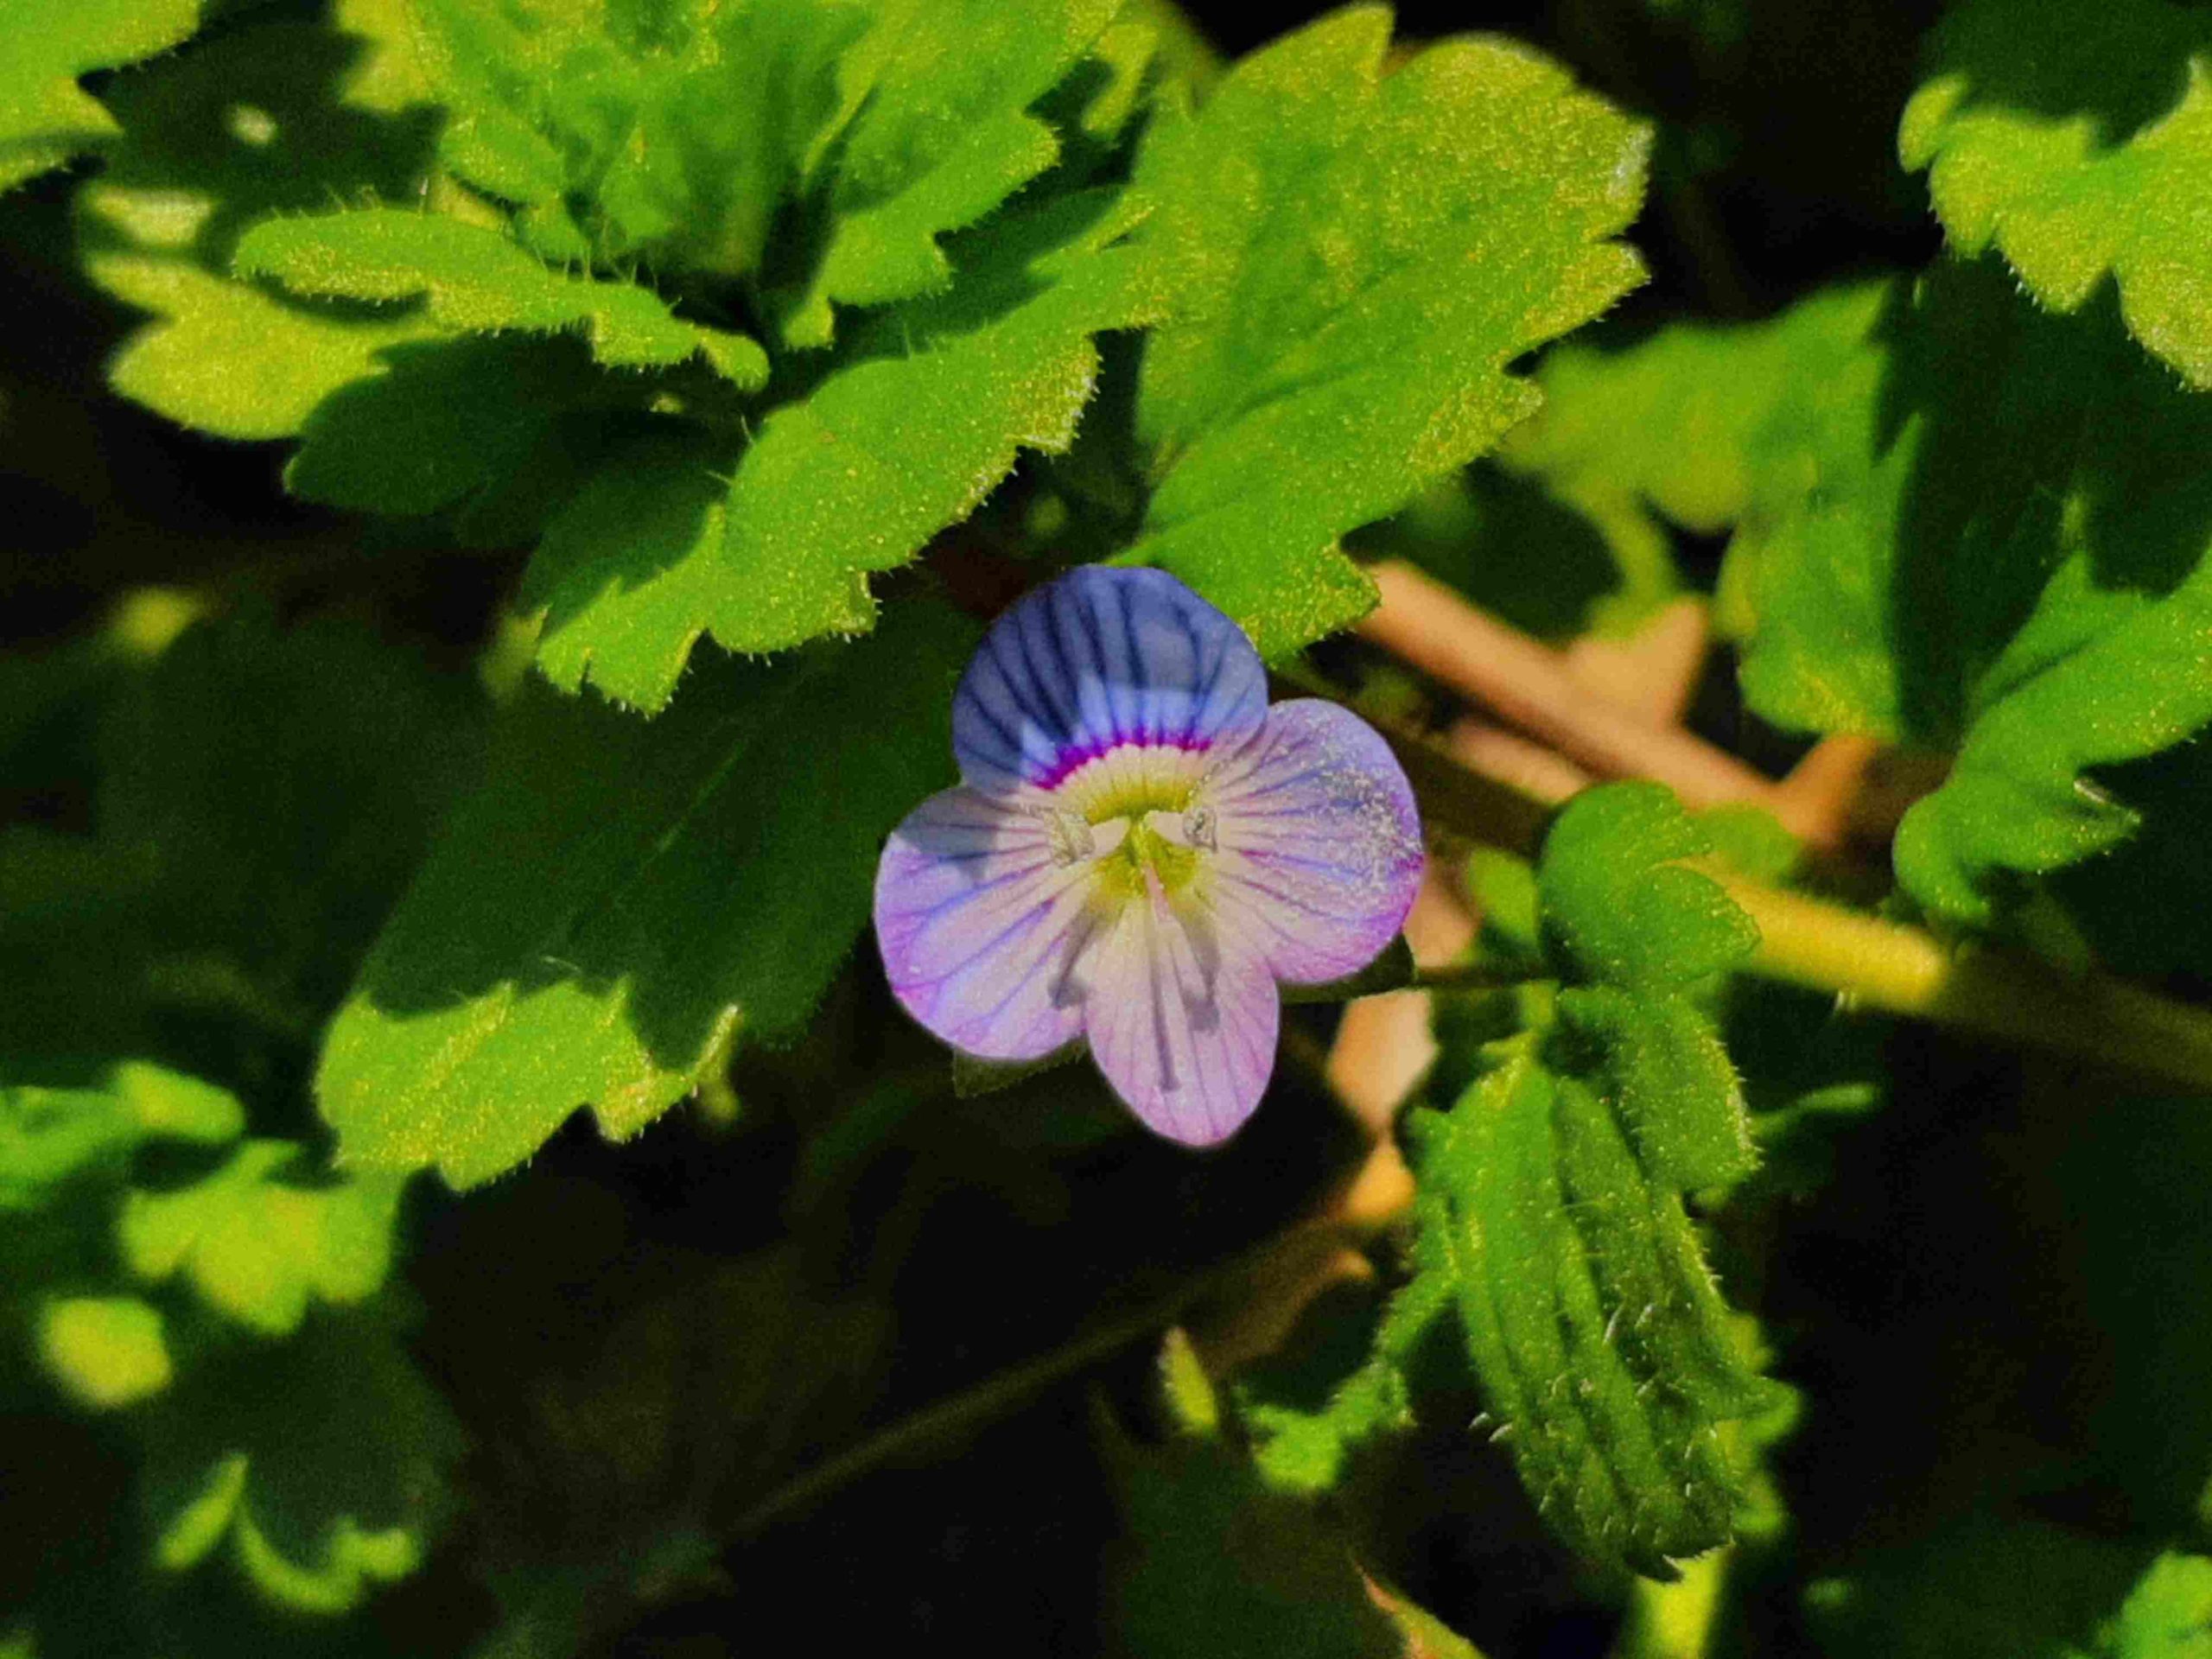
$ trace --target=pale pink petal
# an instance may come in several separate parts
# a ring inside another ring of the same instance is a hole
[[[1329,702],[1307,699],[1276,704],[1256,738],[1213,766],[1198,799],[1210,812],[1217,855],[1207,860],[1206,890],[1224,937],[1236,937],[1264,961],[1275,980],[1294,984],[1322,984],[1353,974],[1374,959],[1399,931],[1417,892],[1424,860],[1419,820],[1409,784],[1382,738],[1356,715]]]
[[[993,794],[962,787],[931,797],[891,836],[878,868],[874,904],[875,930],[893,991],[911,1014],[944,1042],[981,1058],[1015,1060],[1046,1055],[1080,1035],[1084,1011],[1071,975],[1099,921],[1096,871],[1088,861],[1065,866],[1055,858],[1048,818],[1020,797]]]
[[[1235,1132],[1255,1108],[1273,1069],[1280,1014],[1279,998],[1262,960],[1241,940],[1223,938],[1196,904],[1171,902],[1148,872],[1148,893],[1129,899],[1084,965],[1089,1041],[1100,1069],[1116,1091],[1147,1125],[1166,1137],[1196,1147],[1217,1144]]]

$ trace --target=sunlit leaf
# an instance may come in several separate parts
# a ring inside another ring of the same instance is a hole
[[[1969,256],[1995,246],[2040,302],[2063,313],[2079,310],[2109,278],[2130,332],[2197,388],[2212,387],[2212,21],[2198,8],[2166,0],[2117,0],[2087,10],[2067,0],[1973,0],[1955,7],[1929,39],[1927,79],[1904,112],[1897,148],[1907,168],[1928,170],[1930,197],[1955,247]]]
[[[334,201],[415,200],[429,155],[430,129],[424,112],[376,110],[354,102],[353,75],[371,50],[367,42],[329,29],[283,21],[244,27],[111,86],[106,97],[121,130],[111,156],[77,197],[86,273],[96,283],[155,318],[128,341],[109,370],[117,390],[174,419],[230,437],[264,438],[290,435],[328,392],[375,372],[383,349],[433,331],[425,319],[291,302],[232,277],[231,257],[239,234],[253,219],[273,212],[327,212]]]
[[[239,1146],[225,1166],[190,1185],[173,1191],[133,1191],[118,1219],[118,1243],[127,1265],[140,1279],[158,1281],[181,1273],[210,1307],[265,1335],[285,1336],[297,1328],[312,1297],[342,1305],[361,1301],[380,1288],[389,1268],[400,1178],[372,1171],[330,1183],[288,1180],[302,1160],[300,1147],[288,1141],[250,1141]]]
[[[1510,360],[1604,310],[1640,278],[1636,256],[1611,238],[1641,204],[1646,133],[1530,50],[1497,39],[1447,41],[1382,73],[1391,26],[1388,11],[1367,6],[1341,12],[1244,60],[1191,113],[1163,112],[1145,144],[1135,183],[1158,203],[1149,233],[1185,261],[1178,314],[1147,342],[1138,429],[1156,451],[1156,484],[1134,557],[1165,564],[1235,617],[1271,656],[1344,626],[1373,604],[1371,586],[1337,547],[1341,535],[1387,514],[1493,443],[1539,402],[1533,386],[1504,372]]]
[[[858,359],[830,373],[804,398],[770,412],[748,446],[697,432],[651,433],[619,452],[552,524],[525,582],[525,598],[547,607],[539,665],[556,683],[575,690],[587,677],[609,696],[651,710],[664,705],[702,631],[734,651],[774,651],[820,635],[861,632],[874,620],[866,575],[910,561],[931,536],[970,512],[1013,467],[1019,449],[1065,450],[1098,373],[1095,333],[1137,325],[1163,305],[1157,259],[1121,239],[1128,224],[1103,195],[1081,197],[996,223],[952,295],[877,320]]]
[[[1758,625],[1744,668],[1746,693],[1767,717],[1793,727],[1862,732],[1957,753],[1947,783],[1908,814],[1897,842],[1898,875],[1923,904],[1962,920],[1989,921],[2008,879],[2051,872],[2117,846],[2138,827],[2138,815],[2095,785],[2095,769],[2169,749],[2212,721],[2212,681],[2202,673],[2202,639],[2212,620],[2211,401],[2183,391],[2126,339],[2105,307],[2068,319],[2041,315],[1987,264],[1933,271],[1881,353],[1866,353],[1838,379],[1811,451],[1819,486],[1765,535],[1738,544]]]
[[[668,711],[652,721],[540,690],[512,706],[484,786],[451,820],[327,1037],[317,1086],[348,1163],[400,1169],[435,1164],[456,1185],[480,1182],[524,1160],[576,1108],[590,1103],[610,1135],[632,1135],[683,1095],[733,1033],[773,1039],[801,1024],[863,925],[880,841],[913,804],[947,779],[950,687],[975,635],[952,613],[921,604],[905,607],[874,636],[768,667],[724,661],[699,666]]]
[[[648,288],[554,271],[493,227],[393,207],[264,220],[238,239],[232,264],[241,276],[271,277],[291,292],[314,298],[389,302],[422,300],[426,316],[441,329],[467,334],[516,330],[543,334],[575,332],[586,340],[595,361],[612,368],[669,367],[697,355],[742,387],[756,388],[766,378],[767,361],[758,344],[741,334],[681,321]]]
[[[77,80],[86,73],[130,62],[173,47],[190,35],[200,22],[200,0],[90,0],[90,3],[57,3],[53,0],[25,0],[7,19],[10,48],[0,60],[0,191],[114,138],[116,124],[102,104],[82,90]]]
[[[41,1358],[48,1374],[78,1402],[95,1409],[108,1410],[137,1404],[168,1388],[174,1373],[159,1310],[136,1298],[71,1296],[49,1300],[40,1311],[37,1338]]]
[[[155,1567],[170,1574],[194,1568],[222,1548],[264,1599],[304,1613],[330,1615],[350,1610],[375,1586],[406,1576],[419,1566],[447,1503],[445,1476],[460,1452],[459,1435],[443,1404],[412,1367],[389,1324],[372,1313],[313,1319],[283,1344],[234,1351],[197,1369],[188,1381],[160,1397],[143,1424],[148,1445],[145,1489]]]

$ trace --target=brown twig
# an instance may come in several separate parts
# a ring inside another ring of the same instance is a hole
[[[1446,747],[1453,757],[1477,772],[1500,780],[1540,801],[1556,806],[1596,781],[1587,771],[1560,753],[1517,734],[1470,716],[1456,721],[1446,734]]]
[[[1651,728],[1677,725],[1694,694],[1711,645],[1708,607],[1700,598],[1685,596],[1661,608],[1629,635],[1616,638],[1587,633],[1569,643],[1562,655],[1567,672],[1586,688],[1608,699]]]
[[[1471,606],[1459,594],[1406,563],[1389,560],[1373,568],[1382,604],[1360,625],[1363,635],[1439,681],[1484,703],[1508,721],[1600,777],[1644,776],[1668,784],[1693,809],[1741,801],[1770,806],[1776,785],[1738,758],[1677,727],[1656,728],[1579,682],[1556,652]]]
[[[1778,820],[1803,841],[1825,847],[1841,847],[1852,839],[1858,805],[1881,751],[1876,740],[1856,734],[1836,734],[1818,741],[1775,788],[1771,806]]]

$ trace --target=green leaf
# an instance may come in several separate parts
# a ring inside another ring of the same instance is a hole
[[[640,419],[654,391],[641,377],[615,382],[594,372],[581,342],[518,337],[402,341],[383,350],[375,369],[325,397],[301,427],[302,444],[285,470],[285,484],[295,494],[338,507],[412,516],[457,506],[469,518],[503,522],[502,502],[523,493],[550,493],[556,503],[575,480],[557,445],[570,420],[602,417],[613,424]],[[536,491],[519,480],[534,473],[546,473]]]
[[[360,1313],[309,1320],[290,1340],[213,1357],[154,1403],[146,1418],[145,1497],[154,1533],[153,1563],[168,1573],[190,1570],[226,1543],[238,1567],[264,1599],[303,1613],[337,1614],[355,1606],[374,1586],[406,1576],[419,1565],[446,1503],[445,1474],[460,1452],[460,1436],[442,1402],[412,1367],[388,1323]]]
[[[1497,849],[1478,847],[1467,857],[1465,880],[1482,920],[1478,939],[1482,959],[1503,969],[1516,968],[1534,977],[1545,968],[1539,911],[1539,893],[1535,867],[1527,861]]]
[[[1972,256],[1995,245],[2039,301],[2061,313],[2078,311],[2111,276],[2128,330],[2196,388],[2212,387],[2212,23],[2201,9],[2160,0],[2119,0],[2088,10],[2066,0],[1969,0],[1952,10],[1929,39],[1929,78],[1906,107],[1898,135],[1899,155],[1908,170],[1927,169],[1933,205],[1955,248]]]
[[[1013,9],[992,0],[874,0],[872,25],[838,60],[836,112],[809,149],[809,185],[822,194],[835,220],[810,278],[789,310],[784,329],[788,344],[822,345],[831,337],[831,303],[877,306],[950,287],[953,271],[938,238],[979,221],[1058,158],[1059,139],[1027,109],[1067,74],[1119,11],[1122,0],[1046,0]]]
[[[582,335],[597,363],[613,368],[671,367],[698,355],[741,387],[757,390],[767,379],[767,359],[757,343],[743,335],[677,319],[658,296],[638,284],[555,272],[496,229],[414,210],[378,208],[264,220],[240,237],[232,258],[239,275],[272,278],[296,294],[315,298],[386,302],[421,299],[428,319],[448,333],[487,334],[506,330]]]
[[[440,146],[446,164],[481,189],[523,208],[515,226],[524,242],[550,258],[603,263],[645,261],[656,267],[742,277],[760,266],[777,211],[798,185],[804,157],[837,108],[836,60],[869,20],[863,6],[831,3],[581,7],[534,0],[492,10],[449,0],[424,0],[416,9],[420,60],[449,118]]]
[[[1858,353],[1891,297],[1891,283],[1865,281],[1819,290],[1770,321],[1750,324],[1674,323],[1632,346],[1611,350],[1572,342],[1547,353],[1536,378],[1544,405],[1500,444],[1498,463],[1513,472],[1539,477],[1555,493],[1601,520],[1651,511],[1690,531],[1710,535],[1727,530],[1805,483],[1802,454],[1827,378]]]
[[[191,35],[200,23],[200,0],[88,0],[88,3],[60,3],[54,0],[28,0],[9,16],[10,52],[0,62],[0,192],[112,139],[118,128],[105,107],[78,86],[78,78],[89,72],[130,63],[174,47]]]
[[[632,1135],[682,1096],[733,1031],[773,1040],[802,1023],[865,920],[880,841],[917,800],[950,779],[947,725],[950,687],[975,639],[974,628],[938,607],[910,604],[867,642],[828,646],[772,668],[725,661],[701,666],[662,718],[645,723],[604,706],[526,690],[510,708],[486,785],[452,818],[328,1033],[317,1090],[349,1164],[404,1169],[435,1163],[458,1185],[483,1181],[525,1158],[579,1105],[591,1103],[607,1134]]]
[[[1733,1066],[1711,1016],[1686,995],[1745,959],[1758,944],[1758,928],[1715,880],[1680,861],[1714,854],[1709,834],[1662,785],[1626,782],[1587,791],[1570,803],[1548,831],[1538,868],[1539,931],[1560,975],[1586,982],[1561,990],[1556,1003],[1558,1028],[1547,1059],[1555,1069],[1588,1079],[1630,1136],[1646,1175],[1678,1190],[1723,1183],[1748,1173],[1755,1161],[1746,1104]]]
[[[618,453],[552,524],[524,582],[524,602],[546,607],[539,665],[556,683],[573,690],[588,678],[610,697],[651,711],[665,704],[695,642],[705,632],[733,651],[766,652],[873,626],[866,574],[908,563],[932,535],[969,512],[1014,466],[1018,449],[1065,450],[1099,370],[1094,333],[1136,325],[1158,314],[1163,301],[1157,259],[1123,240],[1129,219],[1100,192],[997,220],[969,248],[959,288],[940,300],[897,310],[857,338],[860,359],[830,372],[806,398],[774,410],[734,461],[722,441],[702,433],[652,433]]]
[[[1242,1451],[1220,1435],[1220,1411],[1210,1382],[1179,1332],[1172,1334],[1162,1381],[1176,1437],[1161,1446],[1136,1446],[1109,1427],[1106,1450],[1126,1516],[1125,1541],[1108,1562],[1109,1613],[1116,1633],[1112,1651],[1153,1659],[1478,1659],[1471,1647],[1432,1617],[1376,1585],[1356,1562],[1348,1541],[1316,1508],[1268,1488]]]
[[[1862,353],[1893,292],[1891,283],[1872,281],[1822,289],[1770,321],[1751,324],[1674,323],[1630,346],[1609,349],[1569,342],[1546,353],[1535,378],[1544,404],[1502,441],[1494,460],[1505,477],[1539,493],[1529,503],[1492,483],[1480,501],[1487,516],[1452,562],[1427,561],[1449,581],[1510,605],[1542,581],[1557,582],[1560,550],[1578,525],[1607,549],[1619,594],[1607,595],[1588,618],[1572,616],[1567,632],[1627,620],[1665,594],[1674,563],[1667,524],[1703,536],[1766,524],[1796,504],[1815,480],[1808,447],[1839,374]],[[1721,622],[1732,627],[1740,622],[1723,587]],[[1571,516],[1564,525],[1543,522],[1543,509]]]
[[[1690,984],[1733,966],[1749,956],[1759,942],[1756,926],[1712,877],[1683,867],[1683,861],[1711,855],[1711,840],[1664,785],[1639,782],[1612,785],[1579,795],[1555,819],[1546,836],[1538,868],[1539,903],[1544,938],[1563,970],[1586,979],[1642,992]]]
[[[1337,14],[1241,61],[1193,115],[1163,112],[1141,152],[1135,187],[1158,203],[1148,234],[1180,257],[1182,305],[1147,342],[1138,415],[1140,435],[1156,449],[1156,486],[1133,558],[1164,564],[1230,613],[1272,657],[1344,626],[1373,605],[1372,587],[1337,547],[1341,535],[1386,515],[1491,444],[1539,401],[1534,388],[1504,372],[1510,360],[1599,314],[1637,282],[1641,265],[1613,236],[1640,207],[1647,134],[1528,48],[1499,40],[1461,39],[1433,47],[1383,75],[1389,14],[1368,6]]]
[[[79,1403],[96,1410],[111,1410],[139,1403],[168,1387],[174,1371],[159,1311],[137,1298],[71,1296],[49,1300],[40,1311],[37,1338],[41,1359],[49,1375]]]
[[[370,1170],[341,1180],[310,1184],[285,1179],[299,1161],[302,1147],[290,1141],[255,1140],[240,1144],[223,1167],[190,1185],[172,1192],[133,1191],[118,1221],[118,1238],[124,1262],[140,1279],[158,1282],[182,1272],[208,1306],[267,1336],[288,1336],[300,1325],[312,1297],[340,1305],[361,1302],[381,1288],[391,1264],[392,1236],[403,1178]]]
[[[2161,1554],[2138,1580],[2113,1620],[2100,1630],[2095,1651],[2100,1659],[2212,1659],[2212,1558],[2170,1551]]]
[[[1814,1581],[1805,1596],[1822,1651],[1840,1659],[2200,1659],[2212,1652],[2212,1560],[2076,1531],[2027,1516],[1979,1513],[1911,1542],[1869,1552],[1835,1577]]]
[[[2202,462],[2212,442],[2212,402],[2181,391],[2126,340],[2106,306],[2070,319],[2039,314],[1987,263],[1938,268],[1885,331],[1885,351],[1864,354],[1834,385],[1813,451],[1819,487],[1764,536],[1738,541],[1758,626],[1744,667],[1745,690],[1762,714],[1789,727],[1860,731],[1958,754],[1947,784],[1908,814],[1896,849],[1900,880],[1927,906],[1962,921],[1989,922],[2012,873],[2045,874],[2113,848],[2136,829],[2137,816],[2094,785],[2094,769],[2168,749],[2212,721],[2212,681],[2202,673],[2202,640],[2212,620],[2212,477]]]
[[[296,302],[232,279],[232,249],[246,225],[273,212],[326,212],[334,201],[416,200],[429,160],[430,129],[423,111],[386,112],[356,101],[355,76],[371,54],[368,42],[322,26],[279,22],[240,29],[111,85],[106,95],[122,134],[104,169],[77,196],[85,271],[101,288],[156,318],[126,342],[109,369],[111,383],[124,395],[184,423],[233,438],[267,438],[291,435],[328,392],[373,373],[385,347],[435,332],[420,315],[390,316]]]
[[[429,824],[476,758],[483,694],[467,671],[435,671],[410,648],[382,640],[359,623],[324,618],[283,630],[251,610],[189,627],[154,659],[122,664],[93,711],[92,836],[19,827],[0,833],[0,965],[10,993],[0,1001],[0,1053],[66,1058],[140,1054],[211,1077],[245,1083],[298,1067],[428,841]]]
[[[1313,1497],[1335,1490],[1344,1482],[1355,1447],[1414,1422],[1414,1384],[1421,1347],[1441,1326],[1452,1294],[1449,1275],[1439,1255],[1442,1235],[1422,1234],[1414,1240],[1415,1274],[1370,1321],[1340,1319],[1324,1327],[1332,1339],[1294,1365],[1264,1366],[1239,1378],[1236,1393],[1239,1419],[1253,1435],[1255,1466],[1270,1486],[1294,1495]]]
[[[139,1144],[154,1138],[217,1145],[238,1136],[244,1126],[244,1109],[234,1096],[213,1085],[143,1061],[115,1062],[87,1087],[51,1087],[24,1084],[0,1086],[0,1211],[25,1210],[48,1202],[62,1184],[85,1173],[116,1173]]]
[[[1637,996],[1608,985],[1564,989],[1557,1001],[1562,1033],[1594,1050],[1594,1061],[1575,1056],[1566,1066],[1602,1080],[1601,1094],[1630,1135],[1641,1163],[1654,1179],[1682,1190],[1724,1183],[1748,1173],[1755,1160],[1749,1119],[1735,1068],[1709,1016],[1682,998],[1661,995]]]
[[[141,913],[166,950],[236,967],[257,988],[311,1026],[336,1001],[366,944],[427,843],[431,823],[477,758],[481,698],[466,675],[436,672],[412,650],[385,642],[359,623],[326,618],[285,629],[253,612],[200,625],[181,635],[118,705],[106,731],[98,823],[105,838],[149,852],[156,871]]]
[[[1721,1426],[1773,1404],[1719,1295],[1681,1202],[1683,1189],[1736,1181],[1754,1162],[1743,1090],[1710,1015],[1690,997],[1756,945],[1756,930],[1713,880],[1680,862],[1712,851],[1704,832],[1662,787],[1626,783],[1585,791],[1553,823],[1531,892],[1525,867],[1500,856],[1476,861],[1477,889],[1498,905],[1503,950],[1522,968],[1581,983],[1526,985],[1516,998],[1446,999],[1437,1022],[1443,1058],[1428,1086],[1459,1093],[1448,1111],[1417,1109],[1408,1125],[1417,1182],[1409,1281],[1392,1298],[1366,1350],[1318,1403],[1255,1389],[1245,1406],[1268,1478],[1294,1492],[1337,1485],[1352,1446],[1418,1418],[1427,1397],[1472,1380],[1489,1408],[1477,1427],[1503,1441],[1539,1510],[1570,1546],[1595,1559],[1670,1579],[1675,1560],[1726,1541],[1744,1490]]]
[[[1772,1392],[1749,1366],[1674,1190],[1649,1178],[1620,1120],[1581,1080],[1549,1072],[1525,1035],[1491,1050],[1494,1067],[1446,1114],[1422,1111],[1412,1120],[1426,1271],[1442,1279],[1489,1407],[1491,1438],[1503,1440],[1541,1514],[1580,1552],[1662,1579],[1675,1575],[1674,1561],[1726,1541],[1739,1484],[1718,1426],[1769,1404]]]
[[[1070,75],[1113,20],[1117,0],[1057,0],[1014,10],[983,0],[868,0],[580,9],[535,0],[500,12],[435,0],[424,8],[426,67],[453,115],[442,146],[449,165],[483,188],[524,208],[516,228],[543,255],[577,262],[647,261],[658,269],[759,280],[786,345],[818,347],[832,339],[835,305],[879,305],[944,289],[953,276],[941,238],[979,221],[1053,164],[1061,153],[1057,134],[1030,109]],[[772,253],[770,229],[791,206]]]

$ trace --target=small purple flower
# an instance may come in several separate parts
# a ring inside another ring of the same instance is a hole
[[[1412,903],[1423,861],[1418,817],[1407,779],[1380,736],[1351,713],[1319,699],[1268,705],[1262,660],[1236,624],[1162,570],[1090,566],[1027,596],[997,620],[963,677],[953,704],[953,742],[963,783],[921,804],[890,837],[877,873],[874,919],[893,992],[918,1021],[955,1048],[991,1061],[1033,1060],[1084,1038],[1109,1084],[1149,1128],[1183,1144],[1209,1146],[1230,1136],[1255,1109],[1273,1067],[1281,1013],[1277,983],[1326,984],[1363,969],[1395,938]]]

